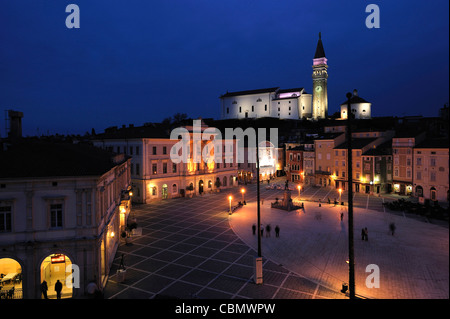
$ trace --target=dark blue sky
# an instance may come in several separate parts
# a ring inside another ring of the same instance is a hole
[[[100,133],[108,126],[159,121],[178,112],[187,113],[189,117],[219,118],[219,96],[226,92],[279,86],[283,88],[302,87],[311,92],[312,62],[320,30],[329,66],[328,94],[330,114],[337,111],[347,92],[358,89],[360,96],[372,102],[372,116],[393,116],[414,115],[437,116],[439,110],[449,99],[449,0],[422,1],[378,0],[369,1],[231,0],[222,1],[208,0],[1,0],[0,8],[0,136],[5,136],[4,110],[12,109],[24,112],[23,129],[25,136],[40,133],[82,134],[94,128]],[[366,4],[378,4],[381,15],[381,29],[366,29]],[[81,29],[67,29],[65,7],[73,2],[80,7]]]

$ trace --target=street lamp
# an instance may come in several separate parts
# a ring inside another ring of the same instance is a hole
[[[242,195],[242,199],[243,203],[245,202],[245,198],[244,193],[245,195],[245,190],[243,187],[241,190]]]
[[[229,207],[230,207],[229,211],[229,215],[231,215],[232,211],[231,206],[232,197],[231,195],[228,197],[229,201]]]
[[[298,193],[299,199],[300,201],[301,186],[302,185],[298,185],[297,187],[298,189]]]
[[[339,195],[339,202],[341,205],[341,199],[342,189],[340,188],[338,189]]]

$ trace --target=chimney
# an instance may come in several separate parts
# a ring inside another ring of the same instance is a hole
[[[9,128],[8,137],[11,138],[18,138],[22,137],[22,121],[23,113],[18,111],[8,110],[9,124]]]

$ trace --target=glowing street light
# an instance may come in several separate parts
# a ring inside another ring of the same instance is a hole
[[[244,196],[245,192],[245,190],[243,187],[241,190],[242,195],[242,199],[243,203],[245,200],[245,194]]]
[[[298,193],[299,199],[300,201],[301,186],[302,185],[298,185],[297,187],[298,189]]]
[[[230,211],[229,209],[229,214],[230,216],[232,212],[231,205],[232,197],[231,195],[227,198],[229,199],[229,203]]]
[[[341,203],[341,199],[342,189],[340,188],[338,189],[339,195],[339,203]]]

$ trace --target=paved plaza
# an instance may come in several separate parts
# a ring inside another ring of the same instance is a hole
[[[283,189],[267,189],[267,184],[261,185],[261,198],[265,200],[261,210],[262,224],[280,225],[280,237],[276,238],[273,229],[270,236],[262,238],[263,268],[264,285],[256,285],[253,280],[257,241],[251,230],[252,224],[256,222],[256,184],[246,185],[245,198],[247,205],[228,215],[229,206],[228,195],[233,195],[233,206],[243,199],[239,188],[208,194],[190,199],[184,198],[168,200],[133,207],[131,218],[136,218],[143,235],[133,237],[131,245],[121,244],[118,249],[104,294],[106,298],[129,299],[143,299],[159,297],[213,299],[328,299],[347,298],[340,291],[342,283],[348,281],[347,248],[347,219],[345,213],[344,222],[340,221],[341,208],[327,203],[328,196],[332,200],[339,196],[334,189],[309,187],[301,193],[300,198],[305,203],[305,211],[289,212],[270,208],[270,202],[282,197]],[[355,194],[355,250],[357,295],[369,298],[448,298],[448,228],[402,214],[385,211],[382,202],[393,198]],[[369,264],[377,264],[380,270],[380,288],[365,288],[365,267]],[[116,273],[123,254],[127,272],[125,281],[119,283]],[[361,242],[360,227],[369,227],[369,241]],[[394,237],[388,233],[388,224],[394,221],[397,227]],[[298,192],[292,191],[293,200],[298,200]],[[320,209],[318,203],[319,198],[322,203]]]

